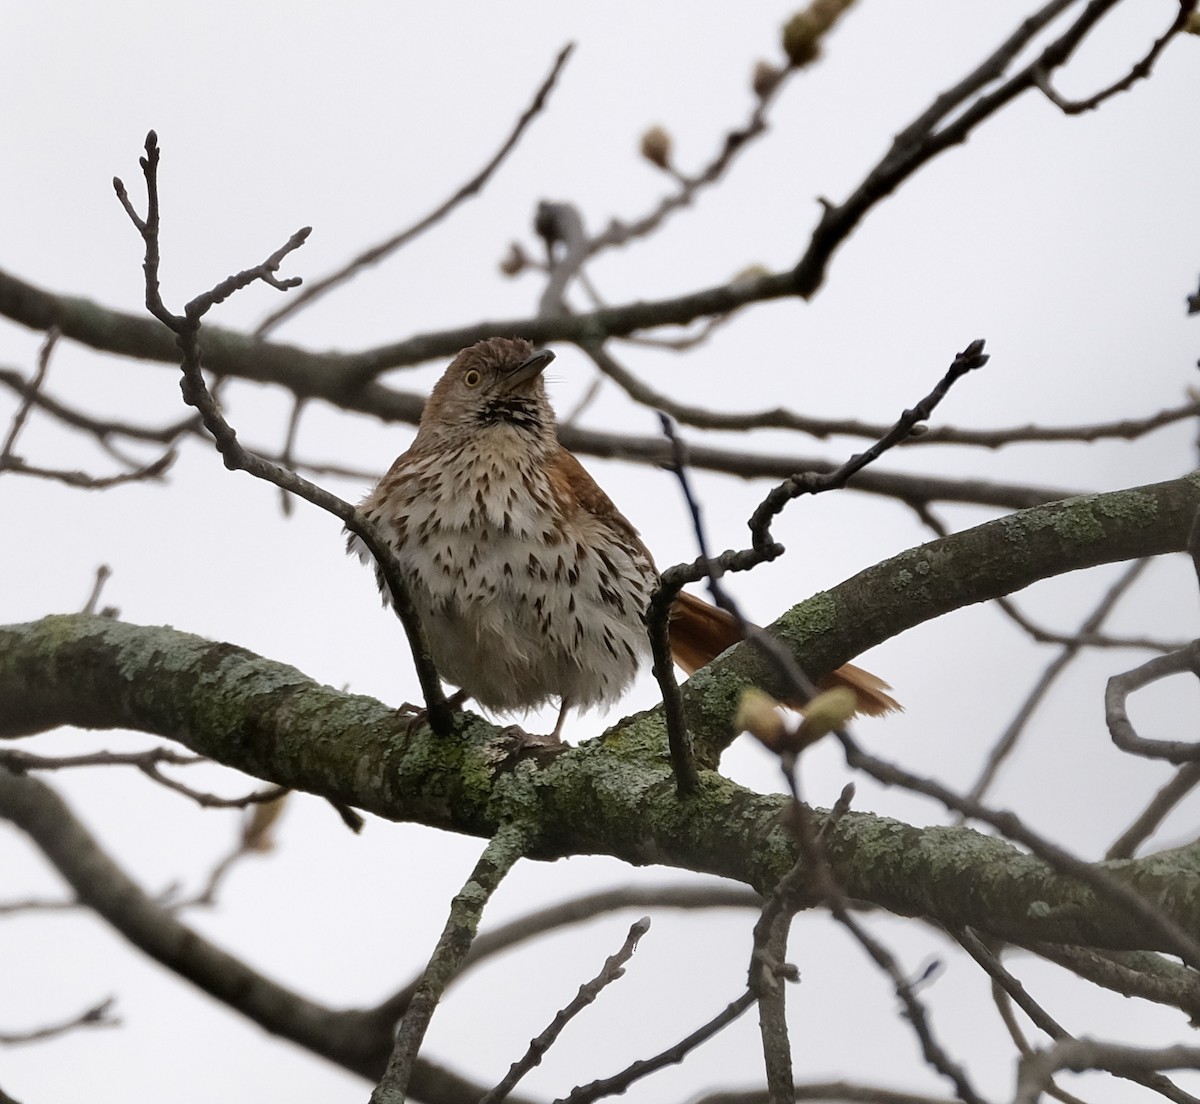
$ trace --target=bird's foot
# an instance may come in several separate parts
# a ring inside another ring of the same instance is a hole
[[[503,738],[511,747],[513,751],[561,746],[561,740],[557,733],[541,734],[530,734],[518,725],[507,725],[502,731]]]
[[[428,722],[429,716],[427,707],[409,702],[403,702],[395,711],[394,716],[397,722],[402,722],[405,736],[410,737],[416,732],[419,727]],[[445,699],[446,705],[453,711],[458,711],[468,699],[469,695],[464,690],[459,690]]]

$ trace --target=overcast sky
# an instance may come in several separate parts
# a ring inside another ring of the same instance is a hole
[[[111,192],[117,174],[143,203],[138,157],[149,127],[162,143],[163,293],[175,308],[229,273],[258,262],[305,224],[314,234],[284,271],[313,279],[434,207],[490,158],[568,40],[577,46],[547,109],[482,195],[407,250],[299,315],[275,336],[314,349],[358,350],[438,328],[533,314],[541,287],[535,275],[503,280],[496,268],[514,239],[535,252],[531,218],[538,200],[572,200],[592,230],[647,212],[672,185],[636,153],[644,129],[664,125],[684,170],[703,165],[754,106],[748,78],[757,58],[779,60],[778,30],[795,5],[587,4],[210,3],[201,5],[10,4],[0,42],[0,266],[42,287],[130,312],[142,309],[141,242]],[[986,337],[992,363],[954,389],[938,422],[972,427],[1085,422],[1144,416],[1182,401],[1195,382],[1200,326],[1183,312],[1199,271],[1199,39],[1174,42],[1150,80],[1091,114],[1070,118],[1030,94],[918,174],[855,231],[815,300],[755,306],[686,357],[631,346],[617,350],[631,370],[678,399],[722,410],[782,407],[886,423],[921,397],[969,340]],[[126,618],[234,642],[328,682],[397,703],[417,695],[398,624],[380,610],[370,575],[344,557],[337,523],[303,503],[282,517],[276,493],[189,443],[164,484],[88,492],[11,476],[0,479],[0,622],[81,608],[99,563],[113,568],[103,598]],[[780,270],[800,257],[824,197],[844,199],[910,120],[976,64],[1033,9],[1030,0],[862,2],[831,35],[822,61],[793,81],[771,115],[771,133],[738,161],[727,180],[649,241],[607,254],[590,273],[609,303],[674,295],[724,282],[753,263]],[[0,1032],[51,1022],[112,993],[125,1026],[0,1053],[0,1087],[27,1104],[85,1091],[93,1101],[365,1100],[366,1084],[261,1032],[135,954],[96,920],[70,913],[0,918]],[[216,909],[188,920],[260,969],[332,1005],[368,1005],[420,968],[481,843],[375,820],[353,838],[319,800],[299,797],[285,813],[276,853],[237,870]],[[892,683],[908,712],[861,729],[869,745],[964,788],[1047,659],[995,611],[974,608],[880,646],[866,662]],[[736,996],[744,979],[752,914],[657,918],[623,981],[580,1021],[524,1088],[547,1099],[672,1043]],[[1056,693],[993,796],[1086,857],[1098,856],[1167,775],[1153,765],[1119,761],[1102,726],[1103,680],[1145,654],[1112,651],[1079,664]],[[924,1066],[886,984],[822,915],[798,920],[791,952],[805,979],[792,995],[798,1079],[845,1078],[944,1092]],[[491,1082],[621,942],[632,914],[571,930],[473,975],[434,1016],[428,1055]],[[145,887],[197,886],[236,833],[235,814],[203,812],[139,779],[108,770],[53,779],[100,838]],[[931,535],[903,506],[850,493],[793,505],[777,527],[790,555],[736,585],[757,621]],[[1086,490],[1169,479],[1195,466],[1194,428],[1183,426],[1131,443],[958,452],[923,448],[888,457],[886,468]],[[50,369],[47,392],[111,417],[157,425],[182,415],[174,367],[122,361],[62,341]],[[956,958],[924,992],[942,1037],[994,1099],[1011,1093],[1013,1057],[980,973]],[[1187,1036],[1183,1017],[1066,984],[1048,967],[1015,960],[1018,971],[1072,1032],[1160,1043]],[[666,565],[696,554],[672,478],[596,460],[587,463]],[[683,875],[596,859],[518,867],[487,911],[488,924],[597,886],[681,880]],[[382,472],[412,432],[316,405],[305,412],[295,451],[305,459]],[[1140,0],[1108,22],[1061,79],[1065,95],[1085,95],[1122,74],[1171,19],[1171,0]],[[707,1087],[755,1085],[760,1070],[753,1013],[686,1064],[630,1091],[629,1101],[681,1100]],[[1181,558],[1156,566],[1113,624],[1127,632],[1183,639],[1196,633],[1195,578]],[[745,520],[767,485],[698,475],[713,546],[743,546]],[[291,408],[277,390],[234,382],[223,397],[244,442],[278,448]],[[112,458],[35,414],[19,449],[30,463],[108,474]],[[1116,575],[1111,569],[1032,588],[1025,605],[1057,628],[1070,631]],[[15,831],[0,826],[1,898],[62,893],[57,881]],[[880,917],[874,924],[914,974],[947,950],[932,932]],[[586,425],[653,434],[655,420],[606,384],[583,418]],[[549,379],[558,410],[572,409],[594,378],[582,353],[562,346]],[[862,784],[857,806],[924,824],[946,819],[931,804]],[[816,748],[805,767],[812,802],[828,806],[849,776],[833,749]],[[279,292],[256,286],[213,313],[214,324],[249,329],[280,302]],[[736,746],[724,768],[750,786],[778,789],[777,768],[759,748]],[[0,364],[31,372],[42,336],[0,320]],[[42,751],[147,747],[145,737],[60,733],[27,745]],[[841,459],[863,444],[778,436],[745,447]],[[1168,687],[1144,714],[1166,730],[1189,698]],[[1159,843],[1192,838],[1200,802],[1191,802],[1164,827]],[[442,363],[389,377],[396,386],[425,392]],[[1139,1099],[1129,1085],[1081,1085],[1090,1101]],[[994,516],[976,507],[943,510],[956,528]],[[655,703],[647,677],[617,715]],[[368,480],[329,480],[337,494],[359,498]],[[603,719],[584,717],[566,735],[596,736]],[[15,406],[0,392],[0,431]]]

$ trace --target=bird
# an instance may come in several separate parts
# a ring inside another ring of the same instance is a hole
[[[506,715],[557,701],[559,718],[546,742],[559,743],[568,710],[612,706],[620,699],[651,652],[644,617],[660,577],[641,535],[573,455],[560,442],[542,374],[555,355],[520,338],[492,337],[460,351],[433,388],[411,444],[358,506],[394,551],[440,677],[489,711]],[[736,618],[682,590],[670,610],[669,629],[673,658],[689,675],[743,637]],[[878,677],[847,663],[825,680],[854,690],[862,713],[877,715],[900,708]],[[348,550],[369,565],[374,561],[360,537],[348,535]],[[381,569],[375,564],[376,580],[386,605],[391,597]]]

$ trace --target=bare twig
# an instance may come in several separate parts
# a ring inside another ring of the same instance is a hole
[[[698,776],[691,736],[688,730],[681,693],[674,672],[674,664],[671,652],[669,625],[672,605],[682,586],[662,578],[647,610],[647,625],[653,658],[652,672],[661,691],[671,760],[678,790],[681,795],[693,793],[698,785]],[[699,544],[702,559],[708,563],[704,534],[699,515],[699,507],[691,493],[683,448],[666,416],[660,416],[664,434],[670,442],[674,456],[673,469],[691,509],[694,523],[694,534]]]
[[[1124,833],[1119,836],[1109,848],[1105,856],[1108,860],[1133,857],[1138,847],[1154,833],[1174,807],[1200,783],[1200,762],[1193,761],[1181,765],[1176,773],[1155,795],[1147,806]]]
[[[580,923],[597,916],[621,909],[654,907],[689,909],[734,907],[745,908],[758,907],[762,900],[750,889],[728,886],[680,886],[627,887],[601,891],[541,909],[478,936],[463,962],[459,976],[493,956],[561,927]],[[399,1019],[416,989],[418,979],[391,996],[376,1009],[380,1015],[393,1021]]]
[[[199,417],[193,414],[182,420],[157,428],[147,427],[121,421],[99,418],[70,406],[34,387],[32,381],[27,381],[21,373],[9,368],[0,368],[0,383],[23,398],[31,398],[33,405],[64,424],[91,434],[101,446],[111,451],[110,437],[119,437],[162,444],[171,444],[187,433],[194,433],[201,427]]]
[[[691,206],[704,189],[719,182],[740,153],[767,130],[766,118],[770,107],[794,71],[790,69],[779,72],[776,79],[760,91],[749,119],[743,126],[727,133],[717,154],[699,172],[689,175],[676,172],[671,173],[679,187],[674,193],[663,198],[652,212],[632,222],[624,222],[614,219],[605,230],[588,242],[588,254],[593,255],[606,249],[627,244],[637,238],[646,237],[654,232],[673,214]]]
[[[151,130],[145,142],[146,156],[140,159],[147,190],[147,214],[144,219],[136,212],[120,179],[113,180],[117,196],[145,242],[146,301],[148,310],[177,335],[177,343],[183,354],[181,389],[186,402],[198,410],[228,469],[243,470],[307,500],[339,518],[350,532],[359,537],[374,557],[391,593],[392,605],[405,630],[425,701],[430,727],[441,736],[450,733],[453,712],[448,707],[417,616],[395,556],[374,525],[348,503],[303,478],[244,449],[204,381],[199,338],[201,319],[209,310],[241,288],[260,280],[282,290],[295,286],[300,279],[279,280],[275,275],[285,257],[303,244],[311,228],[303,228],[261,264],[230,277],[189,302],[182,317],[169,311],[161,298],[159,279],[159,207],[157,170],[160,154],[155,133]]]
[[[498,1085],[481,1098],[480,1104],[499,1104],[508,1097],[512,1090],[529,1071],[536,1067],[569,1022],[595,1000],[603,989],[624,976],[624,965],[632,956],[640,940],[650,928],[650,918],[644,917],[632,924],[622,948],[606,960],[600,973],[590,981],[581,986],[576,996],[568,1005],[558,1012],[549,1026],[531,1042],[527,1051],[511,1068]]]
[[[1038,625],[1025,615],[1010,597],[996,599],[996,606],[1037,643],[1071,646],[1075,645],[1084,648],[1123,649],[1141,649],[1163,653],[1175,651],[1185,646],[1187,642],[1164,640],[1148,637],[1118,636],[1103,633],[1081,631],[1077,633],[1057,632]]]
[[[926,421],[954,384],[966,374],[984,366],[990,357],[983,352],[984,341],[980,339],[972,342],[958,354],[938,384],[914,407],[905,411],[888,432],[863,453],[857,454],[833,471],[792,476],[769,493],[755,511],[749,522],[756,549],[764,549],[774,544],[769,535],[770,522],[790,500],[805,494],[814,494],[845,486],[853,476],[914,432],[917,426]]]
[[[294,452],[299,430],[299,426],[307,401],[301,398],[296,398],[293,405],[278,462],[284,468],[295,471],[297,467]],[[292,510],[292,496],[285,490],[280,488],[280,506],[283,517],[290,517]]]
[[[799,1082],[792,1087],[794,1101],[815,1101],[824,1104],[932,1104],[959,1104],[955,1099],[901,1091],[886,1087],[866,1085],[843,1081],[824,1082]],[[767,1093],[762,1090],[723,1091],[706,1094],[694,1099],[693,1104],[769,1104]]]
[[[715,1017],[675,1044],[651,1058],[636,1061],[618,1074],[577,1087],[571,1093],[556,1104],[588,1104],[605,1096],[622,1094],[636,1081],[667,1066],[679,1063],[693,1050],[716,1035],[754,1004],[756,997],[748,990],[732,1002]]]
[[[1022,1058],[1019,1064],[1017,1090],[1013,1104],[1034,1104],[1054,1073],[1060,1070],[1079,1072],[1100,1069],[1137,1080],[1162,1069],[1200,1069],[1200,1047],[1178,1046],[1153,1049],[1122,1045],[1083,1038],[1071,1038],[1059,1041],[1047,1049]],[[1157,1089],[1169,1099],[1193,1104],[1198,1098],[1177,1089],[1173,1092]]]
[[[950,810],[990,825],[1007,837],[1023,845],[1056,870],[1074,877],[1136,919],[1147,932],[1153,932],[1164,948],[1177,955],[1194,968],[1200,968],[1200,944],[1192,934],[1149,902],[1135,889],[1100,867],[1080,860],[1063,848],[1032,831],[1011,811],[997,811],[956,793],[933,779],[924,778],[866,752],[843,730],[834,733],[843,746],[847,763],[853,769],[860,769],[885,786],[896,786],[933,798]]]
[[[483,909],[502,879],[523,854],[527,841],[524,829],[510,825],[502,828],[489,842],[462,890],[452,899],[449,917],[418,986],[405,1012],[384,1074],[371,1095],[371,1104],[403,1104],[420,1048],[430,1021],[446,987],[461,968],[473,940]]]
[[[1033,1048],[1025,1036],[1017,1017],[1012,998],[999,983],[993,980],[991,984],[991,996],[1002,1021],[1020,1055],[1027,1055],[1033,1053]],[[1046,1093],[1063,1104],[1086,1104],[1086,1102],[1064,1090],[1052,1081],[1047,1084]]]
[[[101,751],[70,756],[48,757],[19,750],[0,750],[0,766],[19,774],[35,770],[54,770],[83,767],[112,766],[133,766],[160,785],[186,796],[204,808],[241,808],[258,803],[274,801],[287,791],[282,787],[272,787],[235,798],[224,798],[191,788],[161,772],[161,764],[189,766],[210,761],[202,757],[179,752],[167,747],[159,747],[140,752],[117,753]]]
[[[80,905],[94,910],[130,943],[177,975],[275,1035],[283,1037],[365,1078],[377,1079],[385,1065],[394,1034],[394,1020],[375,1011],[335,1010],[323,1006],[261,975],[180,921],[172,910],[144,892],[111,859],[60,798],[45,783],[0,769],[0,815],[28,834],[77,895]],[[422,1060],[412,1084],[451,1080],[461,1100],[475,1100],[485,1091]]]
[[[1037,86],[1055,106],[1068,115],[1075,115],[1095,109],[1114,96],[1129,89],[1138,81],[1149,77],[1155,62],[1170,40],[1184,30],[1190,16],[1196,9],[1197,0],[1179,0],[1179,9],[1172,23],[1162,35],[1154,42],[1145,56],[1133,65],[1129,72],[1106,88],[1083,100],[1068,100],[1058,94],[1051,85],[1048,73],[1042,69],[1036,70],[1034,75]]]
[[[116,1000],[110,996],[82,1013],[63,1022],[21,1032],[0,1032],[0,1045],[20,1045],[52,1039],[80,1028],[120,1026],[121,1020],[111,1014]]]
[[[1149,563],[1148,558],[1133,562],[1110,588],[1080,628],[1079,634],[1066,642],[1061,651],[1047,666],[1009,724],[991,749],[983,770],[969,792],[968,797],[974,800],[981,800],[993,781],[1004,760],[1011,754],[1027,724],[1059,676],[1082,651],[1084,639],[1098,631],[1119,600],[1138,579]]]
[[[1127,997],[1135,997],[1182,1010],[1193,1021],[1200,1020],[1200,976],[1193,970],[1153,952],[1100,951],[1088,948],[1035,942],[1027,945],[1028,950],[1095,984]]]
[[[57,327],[51,326],[47,331],[39,352],[35,374],[24,394],[21,402],[13,418],[3,444],[0,448],[0,471],[6,462],[16,459],[13,449],[44,382],[49,366],[51,355],[61,333]]]
[[[783,754],[780,764],[793,796],[791,824],[799,855],[796,865],[780,884],[784,892],[777,894],[784,902],[797,889],[814,896],[828,907],[833,918],[848,931],[880,969],[889,977],[928,1064],[954,1084],[957,1095],[966,1104],[984,1104],[984,1100],[975,1090],[961,1065],[952,1059],[936,1039],[922,1003],[916,993],[917,984],[903,973],[891,952],[863,926],[850,910],[846,895],[834,876],[820,839],[814,828],[810,811],[801,798],[795,754]],[[929,976],[935,964],[923,972],[921,980]]]
[[[27,898],[8,901],[0,901],[0,916],[7,915],[13,915],[24,912],[57,911],[66,911],[78,909],[82,905],[76,900],[56,900],[36,898]]]
[[[771,1104],[786,1104],[792,1099],[793,1075],[791,1048],[786,1018],[786,982],[799,980],[798,970],[786,961],[788,938],[795,907],[784,901],[786,890],[780,888],[789,880],[785,877],[765,904],[759,922],[755,925],[748,987],[755,994],[759,1011],[759,1023],[763,1065]]]
[[[112,574],[111,570],[107,565],[101,564],[97,568],[92,589],[86,602],[81,612],[92,616],[97,613],[97,607],[103,587]]]
[[[1152,682],[1176,674],[1189,672],[1200,678],[1200,640],[1173,653],[1153,658],[1137,668],[1111,677],[1108,682],[1105,694],[1105,715],[1111,738],[1121,750],[1144,757],[1165,759],[1174,764],[1200,761],[1200,744],[1183,741],[1152,739],[1139,736],[1128,716],[1126,701],[1130,694]]]
[[[634,402],[671,416],[679,424],[702,429],[744,431],[759,429],[789,429],[823,440],[837,435],[877,440],[889,432],[890,426],[851,419],[831,419],[802,415],[782,408],[742,413],[714,411],[681,403],[650,387],[613,358],[597,364]],[[971,429],[949,426],[930,427],[899,442],[901,448],[934,445],[964,445],[995,449],[1017,444],[1054,442],[1088,443],[1108,439],[1134,440],[1150,432],[1200,415],[1200,401],[1194,400],[1143,418],[1073,426],[1040,426],[1030,424],[997,429]],[[685,349],[707,337],[711,328],[730,316],[718,316],[708,321],[702,333],[691,339],[674,340],[639,337],[623,338],[626,343]]]
[[[514,148],[529,125],[542,109],[575,45],[569,42],[558,54],[550,72],[539,88],[532,102],[519,118],[505,141],[485,166],[438,207],[412,225],[365,251],[329,275],[310,283],[306,290],[291,298],[288,303],[268,316],[255,330],[255,336],[263,337],[287,318],[368,267],[378,263],[439,222],[464,201],[480,191],[503,161]]]

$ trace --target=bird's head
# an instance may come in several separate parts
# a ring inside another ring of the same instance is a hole
[[[418,436],[439,441],[475,435],[490,427],[505,426],[540,437],[554,435],[554,416],[545,393],[542,372],[555,356],[549,350],[536,350],[528,341],[521,339],[491,338],[466,348],[458,354],[435,386],[422,414]]]

